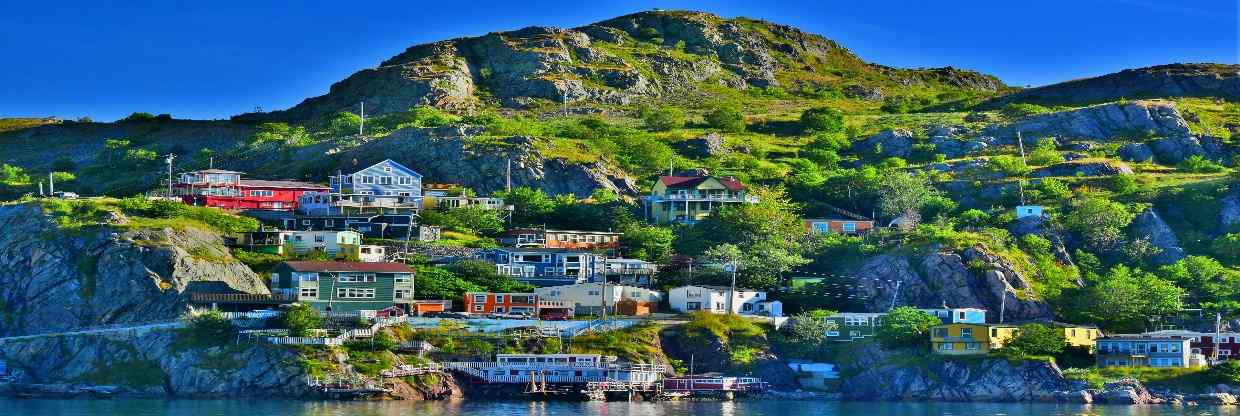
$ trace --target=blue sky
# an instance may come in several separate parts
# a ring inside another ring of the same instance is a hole
[[[307,97],[324,94],[333,83],[418,43],[537,25],[571,27],[653,7],[706,10],[725,16],[748,16],[794,26],[835,39],[870,62],[903,67],[955,66],[995,74],[1011,85],[1039,85],[1137,67],[1173,62],[1237,63],[1239,38],[1236,0],[1169,1],[1165,0],[915,1],[533,1],[385,2],[345,2],[139,1],[46,2],[2,0],[0,10],[0,116],[89,116],[97,120],[112,120],[136,111],[170,113],[179,118],[223,118],[261,106],[267,110],[287,108]]]

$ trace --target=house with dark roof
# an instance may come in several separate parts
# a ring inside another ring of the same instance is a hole
[[[286,180],[265,180],[243,179],[241,172],[218,169],[209,169],[182,173],[174,185],[174,193],[182,199],[186,204],[240,210],[259,210],[292,211],[298,207],[299,200],[303,194],[328,191],[328,187],[306,182]]]
[[[802,220],[807,233],[817,235],[833,233],[837,234],[856,235],[865,234],[874,228],[875,222],[871,219],[853,212],[832,206],[826,205],[828,211],[825,215],[815,218],[807,218]]]
[[[372,263],[325,261],[288,261],[277,266],[272,277],[272,292],[295,298],[297,302],[307,304],[321,311],[336,312],[376,311],[395,307],[408,311],[414,300],[414,270],[402,263],[379,262]]]
[[[757,198],[747,194],[747,189],[744,184],[732,177],[720,177],[705,175],[698,176],[661,176],[652,188],[650,195],[642,197],[643,209],[647,220],[656,224],[679,223],[692,223],[702,220],[715,211],[726,206],[757,202]]]

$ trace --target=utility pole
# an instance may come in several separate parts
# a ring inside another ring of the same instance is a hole
[[[735,262],[731,262],[725,266],[731,273],[731,281],[729,295],[727,302],[728,314],[733,315],[735,314],[734,307],[734,301],[736,292],[737,270],[737,266]]]
[[[41,197],[46,195],[44,193],[44,188],[43,183],[41,180],[39,183],[39,194]]]
[[[564,117],[568,117],[568,109],[567,105],[568,101],[568,92],[567,83],[565,83],[565,87],[562,93],[562,99],[563,113]]]
[[[607,315],[607,304],[606,300],[607,294],[607,283],[606,269],[607,261],[605,256],[603,262],[604,272],[601,281],[601,288],[600,292],[601,296],[601,308],[600,315],[603,322],[604,326],[606,325]]]
[[[54,186],[54,178],[53,173],[49,173],[49,195],[53,196],[55,195]]]
[[[506,162],[505,187],[506,191],[511,192],[512,188],[511,165],[511,157],[509,157]]]
[[[1025,152],[1023,145],[1023,139],[1020,131],[1017,132],[1018,144],[1018,148],[1019,146],[1022,162],[1022,164],[1027,164]],[[1026,204],[1024,189],[1024,178],[1023,174],[1018,183],[1020,195],[1021,203],[1022,206]]]
[[[357,135],[362,136],[364,133],[364,122],[365,118],[364,109],[364,101],[360,103],[361,105],[360,115],[359,134]]]
[[[172,175],[173,166],[173,162],[175,158],[175,154],[169,153],[166,157],[166,161],[168,168],[168,190],[167,197],[171,198],[173,193],[172,188],[173,188]]]
[[[1216,322],[1215,333],[1213,338],[1213,342],[1214,346],[1211,356],[1211,361],[1217,361],[1219,353],[1221,329],[1221,313],[1216,312]]]

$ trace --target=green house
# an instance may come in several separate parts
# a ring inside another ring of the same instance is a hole
[[[827,331],[827,338],[832,341],[841,342],[847,342],[875,335],[878,327],[881,325],[885,313],[838,313],[834,315],[822,318],[827,321],[836,323],[834,330]]]
[[[273,292],[282,292],[289,296],[296,296],[298,302],[308,304],[321,311],[340,312],[352,312],[366,310],[376,311],[395,306],[408,311],[414,296],[414,272],[409,266],[399,263],[378,263],[319,261],[288,261],[277,266],[273,275]]]

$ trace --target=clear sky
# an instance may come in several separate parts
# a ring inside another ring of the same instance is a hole
[[[0,5],[0,116],[89,116],[97,120],[112,120],[136,111],[172,114],[176,118],[220,119],[261,106],[268,110],[288,108],[306,97],[324,94],[331,84],[360,69],[370,67],[414,44],[536,25],[571,27],[653,7],[704,10],[728,17],[747,16],[795,26],[836,40],[870,62],[902,67],[956,66],[994,74],[1013,86],[1037,85],[1113,72],[1121,69],[1175,62],[1238,63],[1237,0],[863,1],[550,1],[292,1],[282,4],[272,1],[39,1],[1,0]]]

